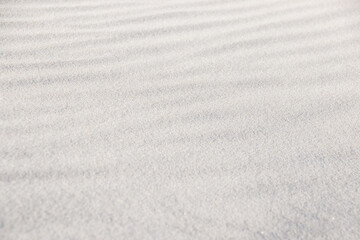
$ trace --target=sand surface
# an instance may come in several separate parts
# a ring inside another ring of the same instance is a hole
[[[37,239],[352,239],[360,239],[360,2],[355,0],[136,0],[56,0],[0,0],[0,240]]]

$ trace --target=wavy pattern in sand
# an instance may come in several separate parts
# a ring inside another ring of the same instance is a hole
[[[246,1],[240,0],[164,0],[104,1],[96,0],[56,1],[34,0],[28,1],[2,0],[0,7],[0,239],[273,239],[360,239],[360,124],[360,3],[355,0],[265,0]]]

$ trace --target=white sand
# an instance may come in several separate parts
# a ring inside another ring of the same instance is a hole
[[[0,239],[221,239],[360,239],[360,2],[356,0],[172,0],[144,0],[112,1],[94,0],[30,1],[0,0]]]

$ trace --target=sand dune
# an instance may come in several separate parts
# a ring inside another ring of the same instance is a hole
[[[0,8],[0,239],[313,239],[360,239],[360,3],[356,0],[257,0],[253,1],[233,0],[123,0],[29,1],[1,0]]]

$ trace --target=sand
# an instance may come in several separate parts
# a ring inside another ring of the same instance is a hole
[[[72,1],[18,0],[1,0],[0,5],[0,240],[35,239],[320,239],[360,239],[360,2],[356,0],[172,0],[76,0]]]

